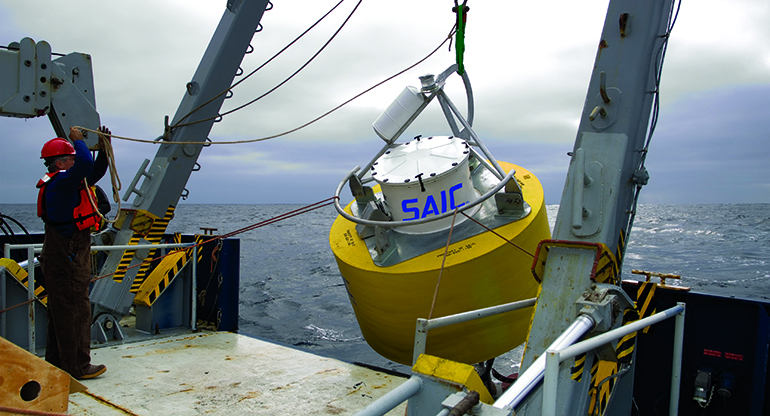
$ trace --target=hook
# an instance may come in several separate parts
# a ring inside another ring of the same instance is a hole
[[[606,88],[606,73],[602,71],[600,74],[600,94],[602,98],[603,101],[608,105],[611,101],[607,93]]]
[[[605,109],[599,106],[598,106],[594,108],[589,116],[589,120],[593,122],[596,118],[598,114],[599,115],[603,118],[607,116],[607,113]]]

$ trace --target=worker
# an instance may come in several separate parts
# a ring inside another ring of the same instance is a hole
[[[96,211],[96,200],[89,185],[93,185],[105,174],[108,164],[106,152],[100,150],[95,162],[83,138],[83,132],[70,126],[69,136],[73,144],[63,138],[55,138],[44,144],[41,153],[49,172],[38,182],[38,214],[45,223],[44,245],[40,259],[46,289],[48,294],[47,319],[46,361],[62,369],[77,379],[91,379],[106,372],[105,365],[92,365],[90,355],[91,329],[91,308],[88,290],[91,277],[91,229],[99,226],[100,218]],[[98,130],[109,140],[111,132],[104,126]]]

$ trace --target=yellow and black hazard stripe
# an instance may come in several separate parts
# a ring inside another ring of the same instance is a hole
[[[146,279],[148,271],[152,265],[153,262],[148,262],[142,264],[137,272],[137,274],[134,279],[130,291],[132,293],[136,293],[141,285]],[[146,259],[145,260],[149,259],[154,258],[158,251],[157,249],[150,250]]]
[[[591,393],[590,414],[595,414],[597,409],[599,415],[603,415],[617,379],[613,376],[618,372],[618,363],[626,363],[630,361],[634,351],[638,332],[633,332],[620,339],[616,348],[616,355],[619,362],[598,361],[592,368]],[[636,308],[624,310],[623,325],[653,315],[656,309],[653,300],[656,284],[649,282],[641,282],[636,294]],[[605,383],[601,382],[609,377]],[[648,326],[644,331],[649,330]]]
[[[138,285],[134,302],[146,306],[151,306],[155,301],[171,283],[177,275],[193,256],[193,248],[191,248],[176,249],[160,260],[160,262],[144,280]],[[196,244],[201,243],[206,236],[196,234],[195,239]],[[176,233],[173,238],[174,243],[181,243],[181,234]],[[196,264],[202,260],[202,250],[198,250],[198,255],[196,259]],[[135,281],[134,285],[137,286]]]
[[[145,238],[149,241],[153,243],[158,243],[162,238],[167,228],[168,224],[174,215],[175,207],[173,206],[169,206],[163,218],[155,221],[153,225]]]
[[[196,234],[194,237],[195,244],[200,245],[206,240],[207,236],[199,234]],[[203,250],[199,248],[197,252],[198,256],[195,263],[200,263],[203,257]],[[192,256],[193,247],[191,247],[186,249],[188,253],[188,255]],[[219,248],[219,246],[216,246],[212,255],[213,256],[217,255],[217,251]],[[221,245],[221,240],[218,240],[220,243]],[[181,243],[181,238],[180,241]]]
[[[132,284],[132,288],[139,285],[146,279],[148,271],[149,271],[152,265],[152,262],[146,262],[141,265],[137,271],[136,275]],[[158,252],[158,249],[150,249],[147,256],[143,261],[154,258]]]
[[[151,266],[156,262],[154,261],[145,263],[141,266],[131,286],[130,293],[138,293],[139,289],[146,279]],[[181,243],[181,233],[175,233],[172,238],[172,243]],[[149,252],[148,258],[154,258],[158,252],[158,249],[154,249]],[[177,251],[177,249],[171,251]]]
[[[657,312],[656,304],[653,301],[655,293],[657,288],[657,284],[650,282],[641,282],[637,291],[637,297],[636,301],[639,318],[637,319],[642,319],[651,316]],[[647,333],[651,330],[649,326],[641,332]]]
[[[150,307],[169,285],[186,264],[190,258],[186,251],[180,250],[171,253],[162,259],[160,264],[154,269],[144,281],[140,287],[134,300],[135,304],[139,304]]]
[[[624,312],[623,325],[648,317],[656,313],[656,306],[653,300],[657,285],[651,282],[640,282],[636,295],[636,307],[633,309],[628,309]],[[622,337],[619,341],[616,349],[617,357],[620,362],[626,362],[630,361],[635,347],[636,339],[638,332],[633,332]],[[652,328],[648,326],[641,331],[647,334]]]
[[[26,270],[21,268],[16,261],[6,258],[0,258],[0,267],[4,267],[17,281],[25,287],[28,288],[28,284],[29,276]],[[35,295],[44,306],[47,306],[47,293],[45,287],[41,284],[35,284]]]
[[[175,208],[170,205],[163,219],[155,220],[153,224],[145,238],[149,242],[152,244],[159,244],[173,215]],[[140,267],[134,279],[134,285],[138,280],[140,283],[145,280],[151,267],[151,262],[143,263]],[[146,259],[153,258],[159,250],[153,248],[149,253]]]
[[[571,379],[579,383],[582,379],[582,376],[585,364],[586,357],[586,353],[582,353],[574,358],[575,362],[571,370]]]
[[[616,380],[615,375],[619,369],[617,363],[597,360],[593,365],[591,371],[591,381],[589,410],[588,414],[592,415],[597,414],[602,416],[605,412],[610,398],[615,386]]]
[[[632,354],[635,348],[636,336],[636,332],[633,332],[622,337],[618,342],[616,349],[616,354],[619,362],[628,362],[632,359]],[[623,325],[635,321],[639,319],[639,314],[637,310],[629,308],[624,311]]]
[[[113,275],[113,280],[118,283],[122,282],[128,268],[136,252],[136,249],[128,249],[124,250],[123,254],[119,263],[117,269]],[[141,236],[134,234],[126,245],[138,245],[138,243],[141,238]]]
[[[169,221],[173,218],[175,207],[170,205],[165,214],[163,219],[154,220],[148,232],[143,234],[135,232],[130,239],[127,245],[138,245],[139,241],[144,238],[153,245],[159,243],[168,225]],[[122,282],[129,267],[136,253],[137,249],[143,249],[148,247],[139,247],[136,249],[129,249],[124,251],[115,273],[113,275],[113,280],[117,282]],[[139,280],[140,284],[145,278],[150,267],[150,263],[146,263],[141,266],[136,275],[135,280]],[[148,257],[152,257],[155,253],[154,249],[150,252]],[[152,215],[148,213],[142,214],[146,216]]]
[[[617,285],[619,282],[619,269],[618,264],[615,260],[615,257],[612,253],[606,246],[602,245],[602,250],[598,262],[594,278],[597,283],[604,283]]]
[[[590,372],[591,374],[591,381],[590,386],[592,387],[589,391],[590,397],[589,410],[588,414],[595,414],[594,408],[597,403],[597,392],[593,388],[595,384],[599,367],[600,360],[596,360],[593,364]]]

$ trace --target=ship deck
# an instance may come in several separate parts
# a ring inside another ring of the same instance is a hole
[[[317,414],[346,415],[356,413],[406,380],[401,377],[334,359],[316,355],[242,335],[228,332],[209,332],[168,337],[95,349],[91,353],[93,363],[107,365],[107,372],[98,378],[82,381],[88,391],[70,394],[68,413],[72,415],[153,415],[230,414]],[[405,403],[389,413],[393,415],[405,415]]]

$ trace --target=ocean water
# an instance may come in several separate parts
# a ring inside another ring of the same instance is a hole
[[[328,206],[238,235],[241,240],[240,332],[323,355],[404,372],[409,369],[381,357],[368,346],[361,335],[328,242],[328,232],[337,214],[333,207]],[[681,280],[666,283],[689,287],[700,292],[770,301],[770,204],[726,204],[722,205],[640,205],[631,235],[623,267],[623,279],[640,280],[629,271],[637,269],[682,275]],[[220,234],[231,232],[300,208],[302,205],[198,205],[180,204],[168,228],[169,232],[196,233],[203,227],[217,228]],[[41,232],[42,225],[35,215],[34,204],[0,206],[0,212],[22,222],[30,232]],[[495,368],[502,373],[517,366],[518,354],[514,350],[496,362]],[[546,207],[552,227],[559,207],[555,205]]]

